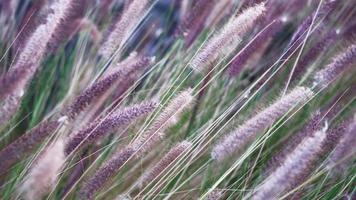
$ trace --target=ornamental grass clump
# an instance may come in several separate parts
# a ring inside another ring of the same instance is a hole
[[[59,199],[164,199],[220,199],[336,199],[355,195],[353,184],[355,177],[354,121],[356,88],[355,39],[355,24],[356,14],[353,1],[331,0],[316,1],[300,0],[134,0],[130,1],[116,0],[5,0],[0,3],[0,200],[27,199],[46,200]]]

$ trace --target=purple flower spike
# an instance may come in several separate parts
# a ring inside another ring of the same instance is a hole
[[[324,131],[318,131],[310,137],[306,138],[298,145],[294,151],[289,154],[283,164],[272,173],[260,186],[256,188],[256,193],[254,193],[252,199],[255,200],[260,200],[277,198],[281,193],[285,192],[290,189],[294,182],[305,170],[309,168],[311,164],[319,157],[319,153],[322,148],[322,144],[325,139],[326,135]]]
[[[313,21],[314,15],[315,17],[314,23],[317,22],[330,13],[334,10],[339,1],[335,0],[331,0],[323,4],[319,10],[318,13],[314,12],[309,16],[305,19],[295,32],[293,35],[289,45],[287,46],[290,46],[298,40],[302,41],[301,37],[307,32],[308,27],[309,29]]]
[[[59,126],[59,122],[53,121],[43,122],[29,131],[13,142],[0,151],[0,172],[2,173],[23,157],[27,153],[33,150],[48,136],[56,130]]]
[[[99,80],[94,83],[82,92],[82,94],[77,97],[74,101],[68,108],[65,114],[72,119],[94,101],[99,98],[105,93],[112,87],[116,86],[119,82],[124,82],[129,81],[128,77],[131,77],[142,71],[144,69],[152,64],[152,58],[148,57],[143,57],[133,60],[129,56],[128,60],[131,62],[122,61],[128,65],[122,66],[119,63],[117,68],[112,69],[109,73]]]
[[[185,17],[183,20],[182,29],[186,41],[185,42],[186,47],[189,47],[194,41],[204,27],[204,23],[207,18],[209,15],[214,5],[214,0],[197,0],[194,5],[193,7]]]
[[[274,121],[281,117],[289,111],[297,106],[302,104],[308,101],[308,99],[312,97],[313,93],[309,88],[301,87],[297,87],[288,94],[284,96],[273,104],[256,115],[237,128],[231,133],[220,140],[213,148],[211,155],[213,159],[219,162],[223,161],[226,158],[236,152],[243,149],[245,146],[258,136],[258,134],[268,127],[272,125]]]
[[[324,126],[324,120],[322,120],[323,115],[319,112],[312,116],[307,124],[302,130],[295,134],[291,136],[291,137],[287,142],[278,153],[277,153],[268,161],[267,168],[267,172],[271,172],[275,170],[276,168],[281,166],[285,160],[285,159],[289,153],[290,154],[303,140],[305,138],[309,137]]]
[[[346,70],[355,63],[356,59],[356,44],[353,44],[343,52],[334,57],[333,61],[323,69],[317,72],[314,77],[315,84],[321,86],[319,87],[324,87],[327,85],[340,75],[342,72]]]
[[[333,166],[332,170],[335,175],[339,175],[344,174],[348,166],[348,164],[352,162],[352,158],[354,158],[356,154],[356,149],[355,145],[356,143],[356,117],[354,121],[354,122],[349,125],[346,130],[345,133],[336,147],[330,158],[330,166]]]
[[[206,72],[209,68],[210,65],[220,58],[230,53],[241,41],[245,33],[249,31],[266,11],[265,5],[266,4],[262,3],[244,10],[239,16],[234,17],[230,20],[215,34],[209,39],[206,43],[197,53],[192,60],[190,64],[193,69],[199,72]]]
[[[330,31],[327,35],[318,42],[310,49],[306,52],[304,57],[302,57],[302,58],[296,67],[295,71],[293,75],[292,80],[294,80],[302,75],[302,74],[310,64],[311,63],[326,49],[330,47],[329,46],[333,44],[333,42],[337,39],[337,35],[338,35],[335,30]]]
[[[149,184],[152,181],[157,177],[165,170],[176,160],[185,152],[192,146],[192,143],[187,141],[183,141],[172,148],[159,162],[154,165],[152,169],[145,173],[142,177],[139,184],[141,188],[145,185]]]
[[[0,77],[0,100],[3,100],[1,99],[6,98],[6,96],[14,92],[17,88],[19,80],[24,79],[26,75],[28,72],[27,68],[17,68],[19,69],[14,69],[1,76]]]
[[[132,157],[135,152],[134,148],[127,147],[125,148],[115,155],[108,161],[95,173],[93,177],[91,177],[87,183],[82,187],[81,192],[80,199],[85,200],[89,200],[94,199],[95,194],[103,188],[105,184],[106,183],[116,175],[127,161]]]
[[[74,134],[70,139],[66,146],[65,151],[67,155],[74,151],[95,141],[103,137],[108,133],[120,127],[127,125],[132,122],[139,117],[146,115],[154,110],[157,106],[157,102],[148,102],[126,108],[122,110],[114,112],[108,116],[107,116],[92,123],[90,125]]]
[[[238,53],[239,55],[233,60],[229,66],[228,71],[228,72],[231,78],[232,77],[236,76],[240,72],[247,61],[252,55],[255,52],[263,46],[264,42],[271,37],[280,30],[283,24],[284,23],[280,20],[275,20],[277,21],[274,21],[257,36],[246,48]]]

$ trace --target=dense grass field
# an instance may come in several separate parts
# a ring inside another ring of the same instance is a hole
[[[206,199],[210,200],[235,199],[269,200],[274,199],[356,199],[356,94],[356,0],[98,0],[0,0],[0,200],[77,199]]]

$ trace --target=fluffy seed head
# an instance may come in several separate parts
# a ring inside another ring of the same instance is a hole
[[[17,69],[13,69],[11,70],[5,74],[0,76],[0,86],[1,84],[0,91],[0,100],[2,100],[9,96],[9,94],[14,93],[14,91],[16,91],[19,85],[23,85],[22,84],[20,80],[22,80],[26,79],[26,75],[28,74],[28,69],[26,68],[19,68]],[[19,96],[21,95],[16,95]]]
[[[266,4],[262,3],[250,8],[249,8],[244,11],[238,16],[233,18],[226,24],[224,26],[221,31],[217,33],[210,39],[206,43],[193,59],[191,63],[191,67],[196,70],[201,72],[205,69],[220,57],[230,53],[240,42],[244,34],[251,29],[257,20],[265,11],[265,5]]]
[[[228,70],[231,77],[235,76],[240,72],[243,67],[243,66],[252,55],[254,53],[262,46],[263,46],[265,41],[268,41],[268,39],[280,30],[283,24],[283,22],[279,20],[276,20],[260,33],[249,45],[249,46],[240,52],[238,52],[239,55],[233,60],[229,66]]]
[[[126,108],[122,110],[114,112],[108,116],[103,119],[100,119],[90,124],[90,125],[79,131],[70,138],[66,146],[65,151],[67,155],[71,153],[74,149],[80,148],[89,144],[103,137],[111,131],[112,131],[119,127],[125,126],[132,122],[139,117],[144,116],[153,111],[157,106],[156,102],[150,101],[152,102],[146,102],[141,104]]]
[[[19,72],[21,72],[21,76],[13,82],[13,86],[12,90],[5,93],[11,93],[7,96],[14,96],[20,100],[27,84],[32,78],[35,72],[38,68],[42,59],[45,55],[47,50],[47,47],[55,34],[57,29],[60,25],[62,21],[68,13],[68,11],[71,5],[71,0],[59,0],[54,2],[50,7],[51,13],[47,15],[46,23],[39,25],[36,29],[28,39],[26,43],[21,50],[17,59],[13,67],[9,72],[10,79],[14,76]],[[18,104],[11,110],[16,111],[18,107]]]
[[[209,15],[214,6],[215,1],[213,0],[199,0],[194,3],[194,4],[192,9],[186,14],[184,19],[183,20],[182,29],[185,39],[185,46],[188,47],[192,44],[205,25],[205,23],[204,23]]]
[[[22,51],[21,51],[16,63],[14,66],[15,69],[19,67],[28,66],[30,67],[31,71],[35,71],[38,65],[42,58],[45,54],[46,48],[50,42],[62,20],[66,17],[71,6],[71,0],[59,0],[54,2],[50,7],[51,13],[47,14],[46,23],[39,25],[30,37]]]
[[[250,143],[254,139],[256,138],[259,133],[273,124],[273,122],[298,105],[305,103],[314,93],[308,88],[302,87],[297,87],[292,91],[288,94],[282,97],[277,101],[267,108],[259,113],[255,116],[247,121],[217,143],[213,148],[211,155],[214,160],[221,161],[228,156],[244,148],[246,144]]]
[[[152,169],[151,169],[142,176],[140,182],[140,187],[144,186],[152,181],[157,177],[166,169],[177,159],[192,146],[192,143],[187,141],[183,141],[175,146],[159,161],[154,165]]]
[[[192,95],[192,90],[188,89],[180,93],[169,102],[169,103],[152,123],[147,131],[146,131],[135,140],[132,144],[137,150],[136,156],[139,156],[148,151],[159,141],[164,137],[164,130],[175,123],[181,114],[192,102],[194,97]]]
[[[215,189],[209,193],[206,199],[209,200],[220,200],[223,196],[223,194],[222,190],[216,189]]]
[[[129,37],[130,33],[134,30],[135,26],[138,25],[140,18],[143,14],[146,7],[149,1],[147,0],[135,0],[130,3],[130,4],[127,9],[128,10],[125,10],[120,19],[114,26],[113,30],[110,33],[107,39],[102,45],[99,51],[99,52],[105,59],[109,59],[114,52],[119,48],[121,48]]]
[[[52,188],[56,181],[62,167],[65,161],[64,148],[64,143],[62,139],[59,139],[46,149],[43,154],[39,157],[38,161],[33,165],[26,179],[20,189],[24,194],[25,199],[32,200],[40,199],[44,195]]]
[[[7,123],[12,117],[16,112],[18,108],[20,103],[20,99],[21,99],[19,95],[9,95],[11,96],[7,96],[3,101],[0,101],[0,127],[1,127]]]
[[[334,57],[333,61],[323,69],[319,71],[315,74],[314,80],[316,85],[318,85],[322,87],[324,87],[336,78],[344,71],[348,69],[349,67],[354,65],[356,60],[356,44],[353,44],[343,52]]]
[[[3,162],[0,162],[0,173],[5,171],[24,156],[28,153],[35,149],[39,144],[51,134],[59,127],[59,123],[56,121],[43,121],[38,125],[27,132],[10,144],[0,151],[0,160]]]
[[[131,82],[129,77],[137,76],[139,74],[146,68],[152,64],[152,58],[148,57],[138,57],[135,55],[130,56],[116,67],[109,72],[101,79],[97,81],[90,86],[81,93],[73,102],[67,109],[66,113],[64,114],[68,116],[73,119],[76,115],[82,111],[89,105],[94,101],[104,95],[108,91],[115,86],[120,83],[124,84],[125,82],[129,82],[131,86]]]
[[[317,131],[313,136],[309,137],[302,141],[290,155],[288,155],[284,163],[271,174],[262,185],[256,188],[256,192],[251,199],[257,200],[272,199],[278,197],[282,192],[286,192],[286,189],[289,189],[292,184],[294,180],[298,178],[299,174],[303,173],[303,170],[307,169],[314,160],[318,158],[318,154],[322,147],[322,143],[326,136],[325,131]]]
[[[127,147],[126,147],[119,152],[106,162],[103,167],[100,168],[89,181],[85,184],[84,185],[81,190],[80,199],[84,200],[93,199],[96,193],[101,190],[104,185],[117,174],[124,164],[131,158],[135,151],[133,148]]]
[[[344,135],[341,139],[339,143],[338,143],[330,157],[330,166],[333,166],[332,171],[333,169],[334,174],[340,175],[346,171],[348,165],[356,155],[356,146],[355,148],[356,140],[356,118],[355,116],[354,122],[350,124]]]
[[[267,172],[271,172],[281,165],[282,165],[286,157],[302,142],[304,138],[312,136],[315,132],[319,130],[323,127],[325,120],[323,120],[323,114],[319,112],[317,112],[310,118],[307,124],[302,130],[298,131],[298,133],[292,135],[290,139],[282,146],[281,150],[277,153],[268,161]]]

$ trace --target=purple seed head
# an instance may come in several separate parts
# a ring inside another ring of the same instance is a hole
[[[322,144],[326,136],[326,134],[322,131],[318,131],[312,136],[308,137],[303,140],[295,149],[295,150],[288,155],[282,165],[275,170],[261,185],[256,188],[255,192],[252,197],[253,200],[257,200],[270,199],[276,198],[282,193],[290,190],[294,183],[303,172],[311,166],[309,165],[317,159],[322,148]]]
[[[272,125],[274,121],[281,117],[289,111],[299,105],[301,105],[306,102],[312,97],[313,93],[309,88],[301,87],[297,87],[292,91],[288,94],[282,97],[277,101],[267,108],[262,111],[252,118],[247,121],[217,143],[213,148],[211,155],[214,160],[221,161],[235,152],[241,150],[249,143],[254,139],[265,129]]]
[[[115,24],[109,34],[107,38],[103,43],[99,51],[100,55],[102,55],[105,59],[109,59],[113,55],[117,49],[121,48],[129,37],[131,33],[140,21],[140,19],[143,15],[146,7],[149,3],[149,0],[134,0],[129,4],[127,9],[125,9],[120,18]]]
[[[55,51],[59,46],[62,43],[68,39],[78,31],[78,27],[79,27],[77,22],[84,17],[86,10],[87,6],[89,2],[88,0],[74,0],[70,1],[67,9],[66,14],[61,20],[57,27],[48,44],[48,49],[51,51]]]
[[[297,29],[293,35],[289,46],[298,40],[300,40],[303,35],[305,35],[305,34],[312,24],[314,17],[315,17],[314,23],[319,21],[322,20],[323,17],[325,17],[331,13],[335,8],[339,1],[335,0],[331,0],[323,4],[317,13],[315,11],[305,19]]]
[[[65,157],[63,149],[64,147],[64,143],[63,139],[58,139],[44,150],[40,155],[34,164],[31,168],[27,177],[20,187],[20,191],[21,190],[25,199],[33,200],[40,199],[47,193],[51,191],[54,187],[59,175],[62,168],[65,162]]]
[[[28,72],[27,68],[23,67],[25,68],[19,68],[8,71],[7,73],[1,76],[0,77],[0,86],[1,84],[0,91],[0,100],[7,97],[9,94],[13,94],[17,92],[14,91],[17,90],[17,89],[21,79],[22,80],[26,79],[26,74],[27,76]]]
[[[262,3],[244,10],[238,17],[233,17],[230,21],[225,24],[222,29],[206,42],[206,43],[198,52],[194,57],[190,63],[192,68],[200,72],[206,71],[209,66],[219,58],[230,53],[240,42],[244,34],[251,29],[256,22],[265,12],[265,5],[266,4]]]
[[[24,46],[22,47],[16,60],[14,65],[8,74],[6,78],[1,78],[8,86],[8,81],[12,81],[13,88],[4,89],[1,93],[7,93],[11,92],[11,94],[7,94],[7,96],[13,96],[20,100],[27,84],[32,78],[39,67],[42,60],[46,54],[48,49],[47,47],[51,42],[63,19],[70,14],[70,10],[73,1],[69,0],[61,0],[53,2],[48,9],[53,11],[46,16],[46,22],[39,24],[36,28],[27,39]],[[18,79],[14,80],[14,76],[17,74],[22,75]],[[17,106],[10,109],[13,111],[17,110],[18,103]]]
[[[65,151],[67,155],[74,151],[87,145],[94,142],[103,137],[112,131],[120,127],[125,126],[129,124],[138,118],[146,115],[153,111],[157,106],[157,102],[146,102],[141,104],[126,108],[122,110],[116,111],[101,119],[97,120],[81,130],[80,130],[71,137],[66,145]]]
[[[315,84],[321,87],[325,87],[327,85],[340,75],[343,72],[347,70],[352,66],[353,66],[356,60],[356,45],[354,44],[353,44],[344,51],[337,55],[330,64],[329,64],[323,69],[317,72],[314,77]]]
[[[324,37],[309,49],[302,58],[296,67],[295,71],[293,75],[292,80],[293,80],[301,76],[308,66],[325,50],[330,47],[337,38],[337,34],[338,35],[335,30],[332,30]]]
[[[332,171],[335,175],[339,175],[345,173],[349,163],[351,163],[356,154],[356,146],[355,148],[356,140],[356,117],[353,122],[349,124],[344,134],[337,145],[336,146],[330,157],[329,165],[331,166]]]
[[[28,39],[40,24],[42,24],[46,22],[46,15],[48,14],[46,2],[45,0],[38,0],[33,2],[33,3],[25,14],[21,21],[21,23],[18,29],[18,36],[14,43],[13,49],[22,51],[21,50],[26,44],[28,40]]]
[[[252,55],[254,53],[260,49],[266,41],[280,30],[283,24],[284,23],[280,20],[275,20],[277,21],[274,21],[260,33],[259,34],[247,47],[239,52],[238,53],[237,57],[232,61],[228,68],[228,72],[231,78],[232,77],[236,76],[240,72],[247,61]]]
[[[67,109],[65,113],[72,119],[73,119],[90,104],[94,101],[99,98],[104,94],[111,88],[115,86],[119,83],[132,82],[129,77],[137,76],[139,74],[146,68],[152,64],[152,58],[148,57],[133,58],[133,59],[129,57],[127,62],[125,59],[122,64],[120,62],[115,69],[111,69],[109,73],[108,73],[101,79],[97,81],[83,91],[81,95],[79,95]]]
[[[222,198],[224,194],[222,190],[218,189],[215,189],[209,193],[206,199],[209,200],[218,200],[222,199]]]
[[[142,175],[144,176],[141,177],[139,185],[142,187],[146,185],[152,181],[157,177],[162,174],[162,172],[166,170],[169,166],[170,167],[175,160],[179,159],[180,156],[190,148],[191,148],[192,144],[193,143],[186,141],[184,141],[176,145],[159,161],[154,165],[152,169],[151,169]]]
[[[183,32],[185,39],[185,43],[186,47],[189,47],[194,41],[204,27],[204,23],[207,18],[209,15],[214,5],[214,0],[197,0],[193,6],[193,8],[186,15],[183,20],[183,23],[181,28]]]
[[[192,103],[194,98],[192,94],[192,89],[188,89],[180,93],[169,102],[169,103],[162,111],[152,123],[146,131],[135,140],[132,144],[133,147],[137,149],[137,153],[135,155],[138,157],[147,152],[157,144],[165,136],[164,131],[169,127],[175,123],[184,110],[188,108]]]
[[[24,156],[33,150],[44,140],[51,134],[59,127],[59,122],[53,121],[44,121],[35,127],[30,130],[0,151],[0,172],[2,173],[14,164]]]
[[[7,97],[2,101],[0,103],[0,127],[1,127],[7,123],[11,119],[18,109],[20,102],[21,99],[19,95],[14,96],[12,95],[11,95]]]
[[[304,139],[313,135],[316,131],[321,129],[324,124],[325,120],[322,119],[323,115],[319,112],[316,112],[310,119],[305,127],[301,130],[295,134],[291,136],[291,138],[287,141],[285,145],[283,145],[279,152],[274,155],[273,156],[268,162],[267,167],[267,171],[268,173],[273,171],[277,168],[282,165],[286,158],[303,140]]]
[[[115,176],[120,170],[127,161],[131,158],[135,151],[133,148],[127,147],[126,147],[116,154],[106,162],[103,166],[104,167],[99,168],[95,173],[82,188],[80,194],[80,199],[87,200],[95,199],[94,198],[95,194],[103,188],[106,183],[110,180],[115,177]]]

